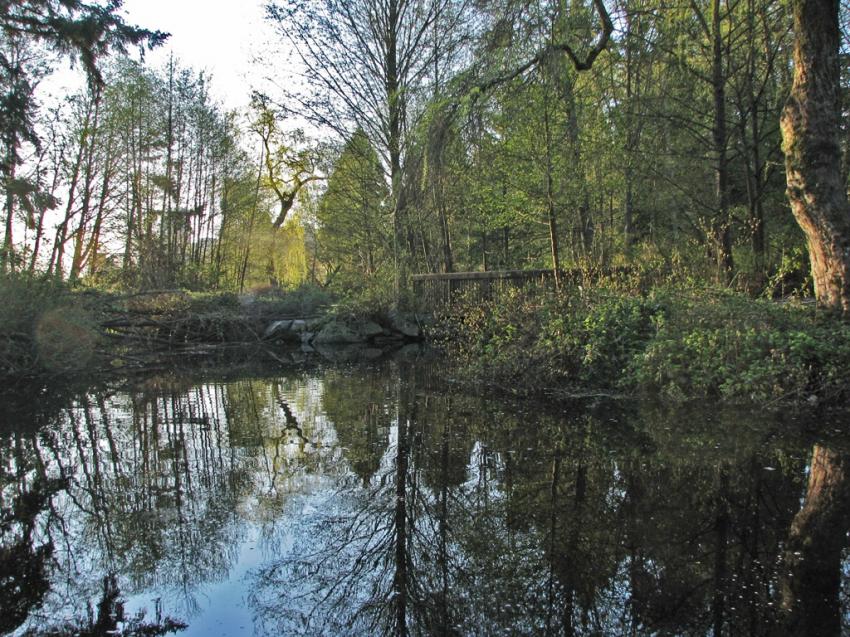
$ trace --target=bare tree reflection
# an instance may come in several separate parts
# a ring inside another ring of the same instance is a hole
[[[248,595],[257,633],[311,635],[423,635],[496,634],[574,635],[841,634],[842,551],[848,526],[847,455],[834,446],[811,446],[777,423],[731,412],[710,415],[644,406],[565,406],[555,410],[448,392],[429,368],[403,365],[363,373],[345,369],[271,379],[199,384],[154,378],[128,392],[107,391],[81,395],[58,408],[39,427],[0,434],[0,629],[37,632],[36,626],[84,630],[122,615],[119,601],[144,591],[167,600],[150,624],[171,614],[191,623],[209,583],[229,581],[249,538],[259,564],[239,586]]]
[[[296,410],[283,397],[284,378],[279,383],[247,381],[228,384],[185,387],[164,380],[152,381],[130,394],[103,393],[81,396],[54,413],[53,420],[41,428],[0,437],[0,458],[3,469],[0,497],[0,558],[6,566],[0,572],[0,586],[6,587],[1,602],[10,604],[0,615],[12,627],[29,619],[31,625],[77,626],[102,595],[104,578],[120,574],[114,585],[132,593],[151,589],[168,598],[171,609],[190,619],[198,609],[198,591],[203,585],[228,579],[246,529],[246,512],[271,506],[304,475],[312,471],[330,473],[331,445],[323,446],[311,419],[309,432],[297,422]],[[310,389],[297,382],[291,396],[308,407]],[[277,466],[257,464],[257,454],[280,459]],[[303,454],[311,436],[321,451],[308,457]],[[253,494],[272,491],[277,495],[269,501],[255,500]],[[249,431],[250,447],[232,443],[247,439],[240,431]],[[298,458],[288,455],[294,440]]]
[[[763,444],[774,434],[754,426],[749,440],[735,416],[687,439],[672,435],[665,420],[645,422],[640,430],[610,427],[604,414],[578,414],[571,420],[540,414],[493,412],[484,401],[440,396],[408,388],[400,389],[398,417],[379,468],[365,486],[355,476],[291,530],[291,551],[256,573],[252,599],[259,627],[270,633],[447,635],[488,634],[596,635],[601,634],[774,634],[777,629],[772,604],[780,555],[797,498],[804,465],[781,448]],[[737,437],[723,438],[725,426],[737,432]]]

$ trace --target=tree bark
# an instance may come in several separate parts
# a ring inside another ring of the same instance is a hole
[[[712,0],[712,83],[714,106],[714,117],[712,133],[715,159],[715,192],[716,216],[712,223],[718,268],[727,283],[731,281],[734,265],[732,251],[731,229],[729,223],[729,165],[727,152],[726,103],[726,75],[724,71],[724,56],[721,8],[720,0]]]
[[[779,584],[780,601],[782,613],[782,635],[815,635],[824,636],[841,634],[841,610],[840,597],[842,552],[846,545],[846,537],[850,524],[850,482],[848,476],[850,457],[816,444],[812,454],[807,493],[802,507],[793,519],[784,552],[784,566]]]
[[[794,74],[792,88],[781,117],[781,126],[786,163],[787,192],[793,213],[807,240],[816,297],[822,306],[841,309],[846,313],[850,308],[850,209],[841,172],[839,80],[840,82],[838,0],[793,0],[795,41],[794,50]]]
[[[545,108],[544,119],[546,139],[546,186],[547,214],[553,274],[556,289],[560,289],[560,269],[559,242],[557,226],[557,212],[555,202],[552,151],[552,142],[549,122],[548,103]]]
[[[5,224],[3,244],[0,254],[0,272],[5,272],[14,270],[14,253],[13,230],[15,206],[13,190],[7,186],[5,201]],[[7,178],[10,182],[15,179],[15,174],[17,163],[16,148],[17,142],[13,136],[9,136],[12,138],[7,142],[6,163],[3,168]]]

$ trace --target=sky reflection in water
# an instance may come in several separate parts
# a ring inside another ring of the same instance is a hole
[[[129,391],[94,391],[53,404],[46,400],[6,415],[0,434],[3,510],[0,561],[0,631],[16,634],[111,624],[123,599],[124,628],[185,623],[184,635],[321,634],[542,634],[840,634],[846,624],[847,565],[845,545],[850,497],[847,474],[850,449],[842,439],[807,436],[791,419],[733,411],[659,408],[648,405],[591,405],[553,408],[456,393],[440,382],[441,370],[432,364],[390,363],[368,368],[332,368],[283,372],[274,377],[221,382],[166,378],[148,380]]]

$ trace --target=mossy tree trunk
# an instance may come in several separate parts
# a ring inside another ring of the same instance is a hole
[[[791,93],[782,114],[781,125],[786,163],[788,195],[793,212],[807,239],[815,290],[818,301],[822,306],[850,310],[850,207],[841,173],[839,80],[840,82],[838,0],[793,0],[795,40],[794,53],[794,75]]]

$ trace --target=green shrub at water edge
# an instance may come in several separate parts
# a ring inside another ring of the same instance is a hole
[[[647,348],[632,362],[630,384],[676,397],[717,396],[726,400],[763,402],[778,401],[801,402],[813,396],[833,402],[843,402],[850,399],[847,386],[850,375],[850,325],[833,316],[817,312],[814,308],[752,300],[726,293],[706,298],[681,293],[667,296],[665,317]]]
[[[640,294],[604,286],[589,290],[567,288],[562,294],[529,295],[513,289],[487,305],[470,304],[462,310],[463,320],[445,330],[445,347],[467,373],[477,379],[520,390],[537,391],[553,388],[629,392],[646,391],[681,400],[709,396],[732,402],[802,402],[814,396],[832,402],[850,401],[850,325],[835,317],[821,313],[810,307],[754,300],[730,292],[679,287],[659,288]]]

